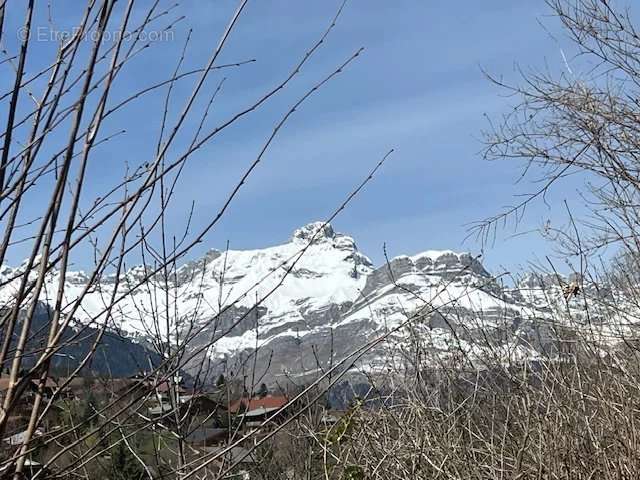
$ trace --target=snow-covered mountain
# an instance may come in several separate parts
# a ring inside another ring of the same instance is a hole
[[[188,341],[189,351],[194,357],[190,364],[195,368],[203,358],[212,359],[215,371],[225,366],[236,371],[247,368],[242,362],[248,352],[258,349],[257,366],[271,378],[314,372],[344,358],[363,345],[391,332],[389,342],[381,343],[360,359],[359,365],[370,369],[383,368],[390,361],[401,360],[403,350],[397,341],[416,334],[439,359],[459,350],[478,357],[497,349],[507,358],[534,357],[548,346],[549,337],[537,320],[544,316],[537,284],[529,277],[517,288],[505,288],[471,254],[448,251],[428,251],[412,256],[399,256],[377,267],[357,249],[354,239],[334,231],[330,225],[316,222],[296,230],[287,243],[258,250],[211,250],[201,259],[187,263],[170,274],[166,282],[160,274],[139,286],[140,281],[147,273],[143,267],[132,268],[117,282],[115,277],[107,277],[89,289],[74,316],[79,322],[108,322],[111,328],[141,342],[154,338]],[[82,272],[68,273],[65,282],[66,312],[87,287],[88,275]],[[51,304],[56,295],[60,275],[54,271],[47,278],[42,301]],[[0,288],[0,302],[9,300],[18,283],[14,280]],[[0,279],[9,280],[20,268],[2,267]],[[113,296],[119,300],[108,319],[104,314]]]

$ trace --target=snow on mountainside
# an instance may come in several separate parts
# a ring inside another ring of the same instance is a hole
[[[234,251],[223,252],[211,249],[201,260],[189,262],[177,271],[177,284],[170,294],[171,302],[176,304],[178,322],[192,314],[204,323],[230,305],[237,309],[252,308],[257,304],[268,310],[268,318],[259,328],[265,332],[286,322],[294,322],[303,318],[305,312],[319,310],[333,304],[343,304],[357,298],[372,270],[372,265],[369,259],[358,252],[351,237],[335,233],[330,225],[323,226],[319,221],[296,230],[288,243],[260,250]],[[130,296],[123,295],[146,273],[141,266],[129,270],[120,281],[118,295],[124,297],[116,306],[112,315],[118,328],[135,335],[146,335],[153,331],[153,316],[160,316],[164,325],[164,301],[162,295],[152,295],[147,287],[136,288]],[[82,321],[100,321],[113,293],[114,278],[105,278],[98,288],[90,288],[75,316]],[[69,306],[85,290],[88,278],[84,272],[71,272],[66,275],[65,301]],[[56,297],[59,274],[54,272],[47,276],[41,301],[51,304]],[[245,343],[238,339],[218,345],[219,350],[226,351],[255,344],[255,337]],[[6,302],[18,287],[19,281],[15,279],[0,290],[0,301]],[[0,273],[5,280],[24,269],[23,265],[15,269],[4,266]],[[316,239],[288,274],[289,268],[317,231]]]
[[[258,250],[209,251],[203,258],[186,263],[171,276],[169,323],[165,316],[165,296],[154,289],[161,283],[157,278],[127,294],[146,275],[143,267],[129,269],[120,280],[116,297],[121,299],[113,310],[110,326],[142,341],[154,335],[165,335],[168,322],[171,337],[198,332],[189,342],[193,350],[214,340],[213,346],[205,350],[211,358],[231,362],[244,350],[260,347],[260,359],[274,377],[287,373],[312,371],[331,358],[344,357],[360,345],[398,326],[417,312],[426,318],[417,325],[432,342],[434,350],[445,352],[452,337],[472,354],[477,340],[494,331],[510,354],[536,356],[536,349],[545,342],[533,320],[539,316],[537,285],[529,285],[530,298],[525,298],[518,289],[505,289],[471,254],[448,251],[428,251],[412,256],[400,256],[377,268],[359,251],[351,237],[335,232],[331,226],[316,222],[296,230],[287,243]],[[81,322],[104,321],[104,313],[116,283],[114,277],[107,277],[91,288],[74,316]],[[86,287],[90,278],[83,272],[68,273],[65,282],[66,312]],[[42,302],[51,304],[56,296],[59,273],[53,272],[47,276]],[[0,288],[0,301],[7,301],[17,287],[17,280]],[[16,268],[2,267],[0,278],[9,279],[25,265]],[[385,352],[376,351],[367,357],[370,363],[384,362]]]

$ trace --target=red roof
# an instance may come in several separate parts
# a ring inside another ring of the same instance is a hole
[[[159,393],[165,393],[169,392],[170,388],[169,382],[165,381],[161,383],[156,387],[156,391]],[[186,393],[185,389],[179,386],[178,385],[177,389],[179,393]]]
[[[250,411],[259,408],[281,408],[288,403],[288,398],[284,396],[276,396],[268,395],[262,398],[256,397],[250,399],[244,398],[232,403],[229,408],[229,412],[236,413],[241,410],[243,404],[245,411]]]

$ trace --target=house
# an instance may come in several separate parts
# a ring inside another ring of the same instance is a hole
[[[244,413],[260,409],[271,411],[275,411],[284,407],[290,400],[285,396],[266,395],[262,397],[254,397],[249,399],[245,397],[238,400],[230,404],[229,409],[230,412],[235,414]]]
[[[209,457],[213,457],[220,455],[220,461],[224,461],[226,465],[238,463],[239,464],[254,464],[258,463],[256,456],[254,452],[245,448],[237,446],[231,448],[223,446],[211,447],[205,449]]]
[[[26,415],[29,415],[35,394],[37,391],[37,385],[32,381],[27,381],[23,382],[18,378],[18,392],[14,391],[14,403],[11,409],[11,413],[17,419]],[[10,379],[8,375],[4,375],[0,377],[0,405],[3,403],[10,384]]]
[[[171,391],[172,386],[166,381],[162,381],[164,382],[159,383],[155,389],[157,394],[162,397],[168,396]],[[183,386],[177,385],[173,385],[173,388],[175,388],[177,393],[181,395],[183,394],[187,394],[187,390],[182,387]]]
[[[187,443],[195,448],[209,447],[226,443],[229,436],[229,431],[227,428],[223,428],[199,426],[187,434],[185,439]]]
[[[37,474],[37,478],[48,478],[49,473],[50,473],[48,469],[44,468],[42,464],[29,458],[27,458],[24,463],[24,467],[22,473],[21,478],[28,479],[34,478]],[[6,478],[13,477],[14,473],[15,473],[12,467],[14,467],[14,464],[6,464],[0,468],[0,478]]]
[[[218,478],[219,473],[232,467],[233,471],[227,472],[226,478],[232,478],[240,480],[249,480],[255,477],[249,472],[254,471],[259,463],[258,457],[253,449],[249,449],[239,446],[228,447],[220,444],[220,446],[210,446],[199,449],[204,455],[199,454],[198,458],[191,463],[196,466],[199,462],[203,464],[203,475],[207,478]],[[263,478],[261,476],[254,478]]]
[[[62,394],[66,396],[78,396],[84,393],[87,389],[91,387],[93,379],[85,377],[62,377],[58,378],[58,385],[62,390]]]
[[[8,437],[2,439],[3,443],[10,446],[22,446],[27,437],[27,429],[18,433],[12,435]],[[35,430],[31,438],[34,439],[43,435],[44,434],[43,430],[39,428]]]
[[[204,394],[197,394],[193,395],[183,395],[179,396],[179,409],[181,417],[187,416],[194,417],[202,417],[218,419],[226,409],[224,405]],[[160,417],[167,416],[172,410],[171,402],[168,399],[162,398],[158,402],[154,403],[148,410],[149,417]]]
[[[154,380],[149,378],[148,379],[136,378],[114,378],[112,379],[99,379],[93,387],[101,389],[107,393],[117,397],[130,396],[135,396],[154,393],[156,397],[163,398],[167,395],[154,390]],[[162,390],[166,391],[167,387],[163,387]]]
[[[176,377],[173,384],[166,380],[159,381],[154,378],[137,375],[126,379],[118,379],[125,382],[129,390],[144,391],[153,394],[160,403],[168,400],[170,395],[174,392],[180,396],[185,395],[189,392],[181,385],[182,381],[181,377]]]
[[[289,399],[284,396],[277,396],[268,395],[261,397],[255,397],[250,399],[242,398],[230,405],[229,412],[236,414],[245,425],[250,428],[258,427],[266,420],[279,412],[289,403]]]
[[[150,417],[155,418],[166,416],[171,412],[172,412],[173,408],[171,404],[163,402],[148,408],[148,413]]]
[[[50,472],[40,463],[31,459],[27,458],[24,463],[23,475],[25,479],[30,479],[36,477],[36,474],[40,478],[47,478]]]

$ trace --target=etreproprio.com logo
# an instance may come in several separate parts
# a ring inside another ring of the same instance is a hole
[[[83,31],[78,27],[69,30],[55,29],[48,26],[39,26],[30,30],[25,27],[18,29],[17,34],[18,40],[22,42],[28,38],[31,41],[64,43],[79,37],[83,41],[90,41],[94,42],[98,40],[104,42],[131,41],[153,42],[164,41],[172,41],[174,38],[174,31],[170,29],[160,30],[137,30],[133,31],[111,30],[106,30],[101,33],[94,29],[87,31]]]

